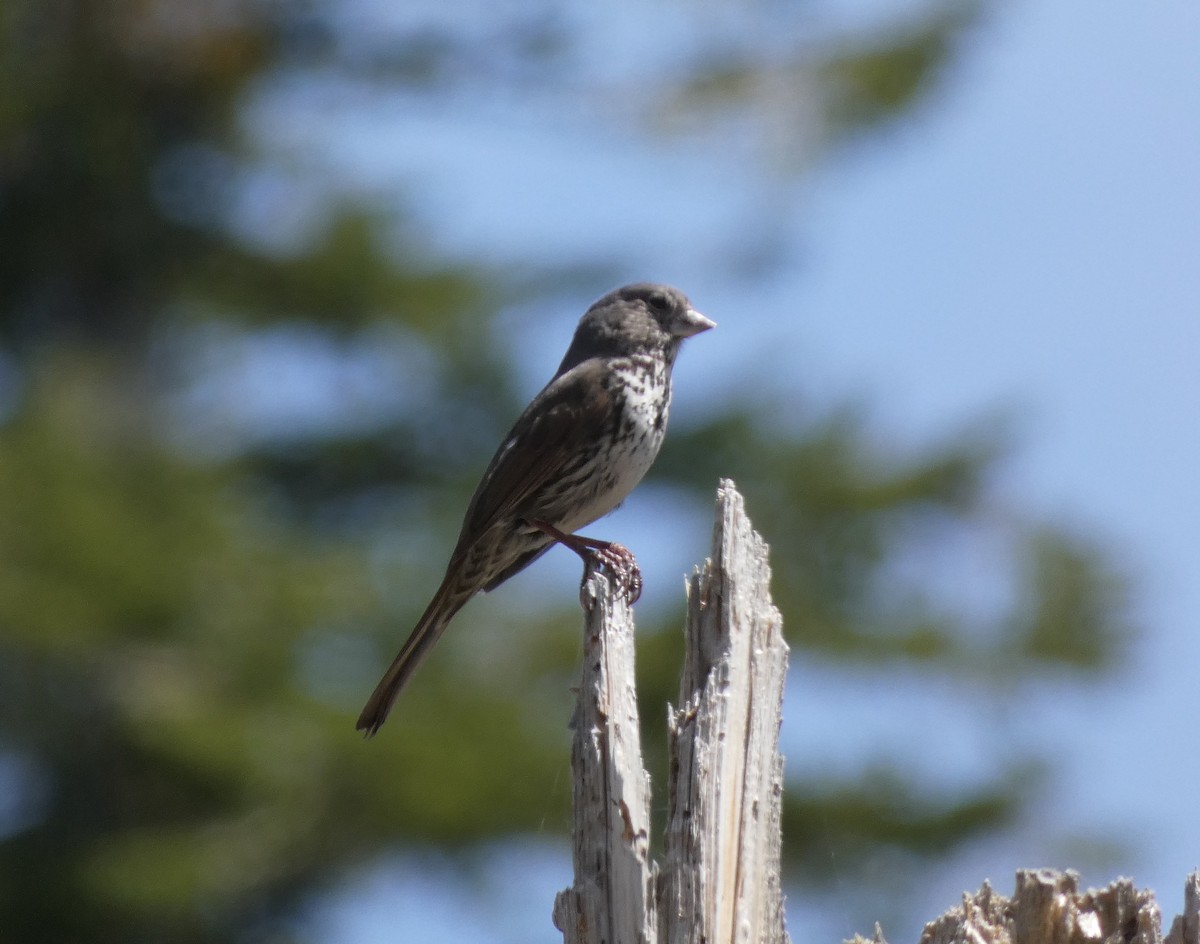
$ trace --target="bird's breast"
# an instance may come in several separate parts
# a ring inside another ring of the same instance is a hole
[[[614,365],[606,383],[614,405],[612,420],[589,476],[591,488],[587,490],[587,497],[574,508],[563,525],[564,530],[575,531],[616,508],[642,479],[656,458],[665,436],[670,399],[669,369],[661,361],[650,358],[631,358]]]

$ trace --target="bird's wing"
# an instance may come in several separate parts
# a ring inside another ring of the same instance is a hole
[[[580,364],[555,379],[537,395],[518,420],[494,456],[468,509],[456,551],[462,551],[496,522],[519,513],[524,502],[578,459],[580,452],[603,435],[602,428],[612,409],[612,395],[602,380],[604,365],[600,359],[591,359]]]

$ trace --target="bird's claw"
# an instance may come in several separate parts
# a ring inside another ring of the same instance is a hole
[[[609,572],[630,605],[636,603],[642,593],[643,581],[640,569],[633,553],[626,546],[613,542],[592,550],[593,554],[601,566]]]

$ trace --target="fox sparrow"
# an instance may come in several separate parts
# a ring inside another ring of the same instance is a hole
[[[356,725],[370,736],[380,728],[400,691],[459,610],[476,592],[493,590],[559,542],[586,558],[595,557],[618,577],[631,600],[640,592],[640,575],[630,552],[619,544],[578,536],[574,532],[613,510],[641,480],[658,453],[665,434],[671,391],[671,369],[683,340],[716,325],[694,309],[680,291],[660,284],[633,284],[614,291],[595,302],[582,317],[568,351],[553,378],[522,413],[492,459],[470,503],[444,579],[412,633],[370,697]]]

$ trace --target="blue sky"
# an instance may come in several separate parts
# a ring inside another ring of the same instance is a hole
[[[702,147],[687,137],[655,145],[612,137],[600,111],[566,116],[555,93],[443,107],[391,99],[343,114],[331,98],[318,131],[302,117],[314,102],[273,100],[266,133],[284,146],[336,128],[328,153],[366,193],[404,192],[438,250],[500,261],[617,259],[625,277],[674,281],[720,324],[720,344],[695,340],[677,368],[676,418],[703,407],[704,397],[755,382],[765,357],[784,389],[867,400],[880,433],[895,443],[917,443],[997,410],[1010,419],[1018,444],[998,486],[1007,501],[1103,537],[1138,579],[1137,618],[1146,629],[1118,678],[1101,690],[1052,683],[1023,692],[1023,710],[1002,721],[972,718],[966,692],[927,692],[905,677],[891,679],[918,727],[944,746],[921,761],[970,769],[975,722],[1058,755],[1065,762],[1046,799],[1009,833],[946,864],[913,907],[929,919],[987,878],[1005,892],[1015,867],[1078,865],[1088,836],[1116,832],[1130,843],[1115,855],[1121,872],[1156,890],[1168,915],[1180,908],[1183,877],[1200,862],[1193,784],[1200,783],[1195,724],[1200,706],[1200,503],[1196,498],[1200,452],[1200,7],[1194,0],[1101,4],[1026,1],[996,6],[941,89],[906,122],[842,151],[803,179],[737,172],[745,149]],[[462,939],[465,923],[474,941],[555,940],[548,921],[552,892],[567,883],[566,855],[534,842],[490,856],[493,868],[475,889],[426,888],[438,864],[405,861],[363,880],[352,912],[340,905],[326,915],[331,940]],[[788,717],[844,718],[843,726],[822,732],[784,730],[797,769],[807,756],[838,757],[848,738],[909,748],[914,735],[885,703],[873,711],[840,696],[839,678],[826,666],[797,666],[789,694]],[[777,264],[757,274],[724,257],[729,239],[766,202],[783,208],[762,238]],[[529,392],[546,380],[588,298],[561,299],[560,333],[525,339]],[[794,939],[834,941],[870,926],[844,926],[844,913],[796,900],[790,915]],[[707,519],[688,523],[676,546],[651,551],[646,570],[683,573],[703,545]],[[522,906],[504,922],[478,929],[465,912],[477,900],[513,901],[508,853],[523,863]],[[619,6],[647,28],[692,21],[676,4]],[[882,4],[866,1],[814,7],[847,19],[871,16]],[[416,899],[431,907],[407,910],[398,931],[395,902]],[[884,929],[893,942],[916,938],[916,926]],[[534,322],[530,311],[513,311],[513,329]],[[1084,883],[1103,884],[1118,875],[1084,872]],[[636,528],[637,500],[622,512]]]
[[[1200,74],[1200,6],[1180,2],[1125,6],[1024,3],[995,16],[944,101],[873,152],[823,177],[808,272],[796,285],[814,316],[808,329],[829,383],[872,385],[880,394],[886,425],[923,431],[995,404],[1016,407],[1021,444],[1003,485],[1014,501],[1098,531],[1116,547],[1139,580],[1138,612],[1146,629],[1124,671],[1104,693],[1047,692],[1030,706],[1053,730],[1032,731],[1069,759],[1043,818],[1046,824],[1074,823],[1081,836],[1123,822],[1137,852],[1121,861],[1121,871],[1156,889],[1166,910],[1180,907],[1183,874],[1200,864],[1200,829],[1186,811],[1195,794],[1180,785],[1200,782],[1200,753],[1194,744],[1200,658],[1200,551],[1196,544],[1200,507],[1197,501],[1200,314],[1200,111],[1194,99]],[[1035,821],[1024,842],[972,858],[976,873],[958,863],[941,890],[944,904],[970,874],[989,875],[1004,889],[1009,865],[1068,864],[1038,845]],[[908,230],[913,239],[896,243],[889,235]],[[1085,880],[1099,884],[1115,876],[1085,874]]]

